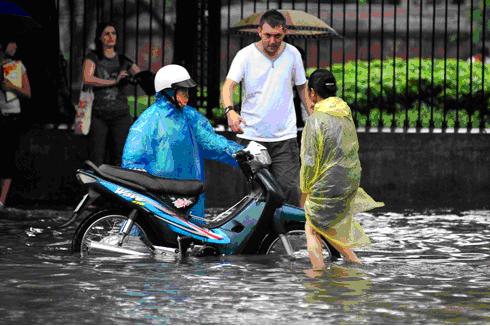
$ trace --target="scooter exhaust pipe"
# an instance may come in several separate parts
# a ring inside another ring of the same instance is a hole
[[[149,253],[144,253],[129,249],[119,247],[105,244],[96,241],[92,241],[87,244],[90,250],[91,249],[95,249],[99,250],[112,252],[129,255],[148,256],[152,255]]]

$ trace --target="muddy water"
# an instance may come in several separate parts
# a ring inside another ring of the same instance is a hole
[[[58,230],[54,227],[69,219],[70,211],[28,210],[9,209],[0,212],[0,324],[189,324],[421,324],[490,324],[490,211],[469,211],[457,214],[447,212],[416,214],[380,213],[376,215],[366,214],[357,216],[374,243],[370,248],[358,251],[365,265],[357,266],[340,262],[331,264],[324,273],[311,273],[307,258],[292,260],[278,256],[260,256],[189,258],[182,261],[173,258],[123,258],[106,257],[83,259],[70,253],[72,229]]]

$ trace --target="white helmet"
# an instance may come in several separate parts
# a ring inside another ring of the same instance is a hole
[[[165,89],[170,88],[178,88],[180,87],[185,88],[189,88],[194,87],[197,85],[194,80],[191,79],[190,75],[187,70],[183,67],[179,65],[174,64],[170,64],[160,68],[156,74],[154,81],[155,90],[157,93]]]

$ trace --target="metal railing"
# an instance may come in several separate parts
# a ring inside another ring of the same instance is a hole
[[[88,51],[94,48],[95,28],[100,21],[110,21],[116,24],[118,35],[117,51],[124,54],[134,61],[144,70],[150,70],[155,72],[162,66],[172,62],[173,52],[173,23],[175,19],[174,1],[134,0],[84,0],[80,1],[66,0],[57,0],[57,5],[60,36],[60,48],[68,63],[68,78],[73,101],[76,102],[81,82],[81,72],[83,60]],[[132,113],[136,117],[142,109],[150,104],[150,97],[142,96],[142,92],[135,87],[127,91]]]
[[[337,1],[315,0],[310,1],[220,0],[221,7],[206,0],[185,1],[189,11],[196,10],[196,36],[194,42],[189,44],[189,51],[194,51],[195,61],[185,61],[200,84],[195,103],[209,118],[219,123],[220,110],[218,100],[220,86],[237,51],[258,38],[230,34],[228,30],[241,19],[253,13],[273,8],[302,10],[320,18],[336,30],[343,38],[288,40],[293,44],[304,49],[306,66],[308,73],[320,66],[330,68],[336,76],[339,86],[339,94],[351,105],[357,126],[369,130],[413,130],[417,131],[428,130],[484,132],[490,125],[489,103],[490,85],[487,81],[490,64],[481,49],[487,48],[488,5],[486,0],[417,0]],[[71,88],[75,98],[79,85],[82,59],[91,43],[97,21],[110,19],[120,24],[120,49],[143,68],[156,72],[160,66],[174,62],[174,50],[182,39],[174,37],[178,32],[178,11],[174,7],[184,4],[178,0],[157,1],[147,0],[85,0],[81,1],[57,0],[60,23],[61,50],[69,60]],[[151,101],[136,90],[131,93],[133,111],[136,116]],[[215,36],[217,30],[222,37]]]
[[[318,67],[329,67],[336,75],[340,88],[339,94],[351,105],[357,125],[368,130],[423,130],[462,131],[481,132],[490,126],[488,103],[489,86],[487,80],[490,53],[487,58],[487,65],[469,59],[474,55],[482,55],[480,50],[487,47],[488,6],[486,1],[471,0],[461,1],[413,1],[406,0],[396,1],[244,1],[227,1],[222,20],[232,27],[239,19],[255,12],[272,8],[302,10],[321,18],[344,37],[324,40],[290,40],[294,44],[303,47],[306,53],[306,64],[309,72]],[[226,36],[227,57],[227,67],[243,41]],[[222,68],[221,75],[226,75]]]

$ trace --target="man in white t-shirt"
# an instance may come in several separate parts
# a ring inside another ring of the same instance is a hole
[[[232,131],[237,133],[237,142],[245,145],[252,140],[260,143],[268,149],[272,159],[271,171],[281,186],[288,203],[299,205],[299,152],[297,138],[296,116],[293,100],[293,87],[296,86],[301,99],[306,108],[310,108],[309,100],[306,95],[306,81],[305,72],[300,52],[293,46],[283,41],[287,31],[285,18],[278,10],[268,10],[261,18],[258,30],[258,34],[261,40],[245,47],[237,53],[231,65],[222,90],[222,100],[229,125]],[[234,108],[232,97],[235,86],[242,81],[243,97],[240,113]]]

